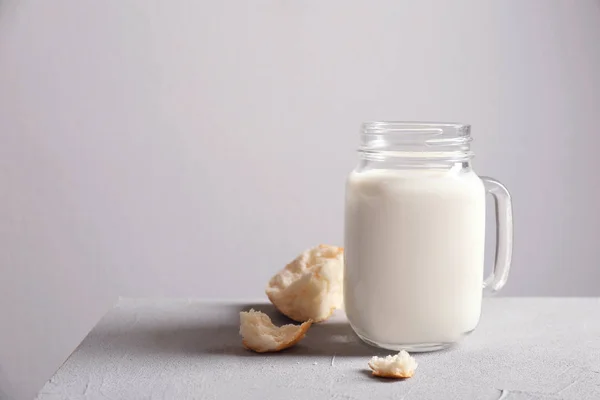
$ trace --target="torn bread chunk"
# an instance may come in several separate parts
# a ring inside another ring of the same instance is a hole
[[[389,355],[385,358],[376,356],[372,357],[368,364],[372,370],[372,374],[379,377],[400,379],[401,378],[409,378],[413,376],[418,365],[415,359],[404,350],[401,350],[398,354],[393,356]]]
[[[343,248],[322,244],[318,246],[305,251],[269,280],[266,290],[266,294],[275,307],[282,313],[295,321],[302,322],[310,320],[320,322],[329,318],[336,309],[343,307]]]
[[[266,352],[276,352],[291,347],[300,341],[305,335],[312,323],[312,321],[305,322],[300,325],[294,325],[290,324],[279,327],[274,325],[268,315],[252,309],[248,312],[240,312],[240,333],[243,345],[248,349],[261,353]]]

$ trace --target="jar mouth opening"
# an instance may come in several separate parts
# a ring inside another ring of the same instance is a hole
[[[455,160],[467,160],[473,157],[470,147],[471,138],[470,133],[470,125],[466,124],[449,122],[375,121],[362,123],[361,140],[359,151],[370,158],[376,156],[399,157],[417,159],[438,159],[443,158]]]

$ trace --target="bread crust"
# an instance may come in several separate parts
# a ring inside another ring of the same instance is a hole
[[[415,371],[410,371],[394,373],[386,371],[381,371],[379,370],[369,362],[369,366],[372,370],[372,375],[375,376],[383,378],[396,379],[404,379],[411,378],[414,374]]]
[[[242,337],[242,344],[246,349],[251,350],[257,353],[270,353],[279,351],[284,350],[291,347],[295,345],[305,337],[308,330],[311,326],[313,322],[311,321],[307,321],[299,325],[292,325],[298,329],[290,339],[280,343],[277,347],[252,346],[247,340]],[[269,322],[274,328],[278,328],[272,323],[269,318]],[[287,326],[292,326],[290,325],[284,325]]]

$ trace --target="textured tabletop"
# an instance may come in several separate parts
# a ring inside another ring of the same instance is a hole
[[[356,338],[341,312],[327,322],[313,326],[299,345],[282,353],[254,354],[242,348],[239,335],[239,311],[252,307],[277,316],[272,307],[266,304],[219,303],[190,300],[122,300],[98,324],[65,363],[41,390],[37,398],[42,400],[75,399],[312,399],[600,399],[600,299],[572,299],[496,298],[485,300],[480,326],[458,346],[445,351],[415,355],[419,365],[414,377],[404,381],[390,381],[371,377],[367,364],[371,356],[391,353],[366,346]],[[274,322],[289,322],[279,316]]]

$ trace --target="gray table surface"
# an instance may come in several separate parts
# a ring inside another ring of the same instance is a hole
[[[288,351],[270,354],[255,354],[242,348],[239,335],[239,311],[254,307],[275,316],[274,322],[286,322],[269,304],[221,303],[182,299],[122,299],[98,324],[38,394],[39,400],[79,399],[362,399],[600,399],[600,299],[516,298],[485,299],[481,323],[478,328],[459,345],[445,351],[414,355],[419,363],[415,376],[405,381],[382,380],[371,376],[367,364],[370,356],[391,354],[362,344],[353,333],[341,311],[325,323],[313,326],[304,340]]]

